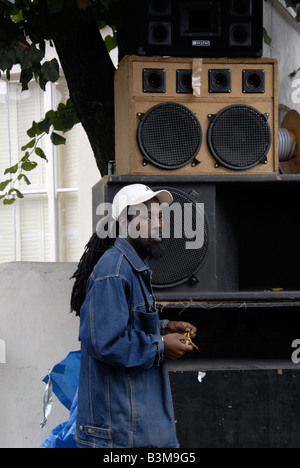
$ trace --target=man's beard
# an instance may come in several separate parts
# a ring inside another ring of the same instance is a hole
[[[132,245],[139,254],[142,257],[146,258],[150,260],[154,259],[155,260],[162,258],[164,254],[166,251],[165,247],[161,241],[157,241],[153,240],[150,236],[150,238],[148,238],[146,243],[143,243],[141,239],[140,238],[134,239],[133,238],[131,243]]]

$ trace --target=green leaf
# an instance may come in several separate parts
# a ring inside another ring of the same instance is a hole
[[[19,45],[16,50],[16,56],[21,66],[22,70],[24,70],[29,69],[32,65],[29,54],[25,47],[23,45]]]
[[[26,178],[25,174],[18,174],[20,175],[16,178],[19,180],[24,179],[24,180],[28,186],[29,185],[31,184],[31,183],[27,177]]]
[[[45,119],[41,121],[36,124],[36,130],[35,128],[36,134],[37,136],[43,134],[43,133],[47,133],[48,135],[51,125],[51,121],[47,116]]]
[[[24,198],[23,194],[17,189],[15,188],[13,188],[9,190],[8,195],[12,195],[10,194],[16,193],[17,197],[20,198]]]
[[[105,38],[105,41],[106,47],[108,51],[109,52],[115,48],[117,47],[117,41],[116,36],[113,37],[109,35],[108,34]]]
[[[288,75],[290,79],[294,79],[299,72],[300,70],[300,68],[297,68],[299,69],[293,71],[293,72]]]
[[[11,198],[7,198],[3,200],[3,204],[6,205],[10,205],[14,203],[15,202],[15,198],[13,197]]]
[[[27,151],[23,157],[21,159],[22,162],[28,160],[30,153]]]
[[[51,140],[54,145],[58,145],[65,144],[66,140],[65,138],[58,134],[54,132],[52,132],[51,137],[50,135]]]
[[[33,148],[35,144],[35,139],[34,139],[30,141],[25,145],[21,147],[21,150],[24,151],[29,148]]]
[[[272,40],[268,34],[265,28],[263,28],[263,34],[264,42],[269,46],[271,45],[272,41]]]
[[[32,80],[33,76],[33,74],[31,70],[30,69],[26,69],[21,71],[20,80],[21,85],[22,83],[22,91],[25,91],[29,89],[28,87],[28,83]]]
[[[18,23],[24,20],[23,13],[24,12],[20,9],[21,10],[13,9],[10,15],[14,23]]]
[[[44,48],[43,50],[43,45],[38,49],[35,44],[31,44],[29,51],[27,52],[32,63],[37,62],[39,62],[44,58],[45,52]]]
[[[7,52],[8,51],[4,51],[0,56],[0,70],[4,71],[3,72],[7,70],[10,70],[15,63]]]
[[[33,161],[27,160],[25,161],[21,164],[21,168],[26,171],[30,171],[34,169],[37,165],[37,163]]]
[[[32,127],[27,131],[27,135],[31,138],[34,138],[36,134],[37,124],[34,120],[32,123]]]
[[[37,147],[35,150],[35,153],[41,158],[47,161],[47,158],[44,152],[41,148]]]
[[[56,112],[53,110],[49,110],[45,115],[45,117],[49,119],[52,123],[53,119],[54,117],[55,119]]]
[[[13,179],[8,179],[0,183],[0,191],[4,191],[7,186],[12,180]]]
[[[4,174],[11,173],[16,173],[18,169],[18,163],[16,164],[15,165],[11,167],[6,169],[4,172]]]
[[[48,81],[55,82],[59,79],[59,65],[57,59],[53,59],[50,61],[48,61],[43,64],[41,69],[41,73],[44,79]]]

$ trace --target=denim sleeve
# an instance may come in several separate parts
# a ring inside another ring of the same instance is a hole
[[[125,278],[115,276],[95,281],[87,295],[80,312],[80,339],[87,352],[95,358],[108,364],[117,366],[150,368],[154,365],[158,351],[162,358],[164,347],[159,330],[159,319],[152,316],[151,324],[147,323],[148,317],[143,317],[144,322],[139,327],[132,324],[126,292],[127,285]]]

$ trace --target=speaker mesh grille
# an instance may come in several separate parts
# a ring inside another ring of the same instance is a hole
[[[163,103],[153,107],[147,113],[143,115],[138,130],[137,136],[139,148],[145,159],[158,167],[166,169],[176,169],[184,166],[195,159],[200,149],[202,142],[202,130],[199,122],[194,113],[184,106],[176,103]]]
[[[219,112],[215,117],[209,128],[208,135],[208,143],[211,151],[216,160],[225,167],[238,170],[247,169],[255,166],[265,159],[269,150],[271,143],[271,131],[265,116],[255,109],[249,106],[235,105],[226,108]]]
[[[164,187],[172,193],[174,199],[174,203],[179,203],[184,211],[184,204],[192,204],[192,223],[187,223],[184,227],[184,216],[182,216],[182,230],[183,236],[179,238],[175,238],[174,234],[174,217],[171,217],[170,228],[171,238],[163,238],[162,242],[165,248],[165,252],[161,258],[157,260],[149,260],[150,267],[153,273],[152,280],[153,286],[162,288],[181,283],[187,280],[201,268],[206,258],[209,240],[208,229],[208,224],[204,212],[198,210],[198,216],[204,217],[204,223],[202,220],[202,234],[201,243],[203,244],[201,248],[191,249],[186,249],[186,242],[191,242],[195,241],[196,237],[192,237],[192,233],[187,230],[187,224],[196,232],[196,219],[198,207],[186,194],[171,188]]]

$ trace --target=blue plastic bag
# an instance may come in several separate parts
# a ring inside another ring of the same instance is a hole
[[[40,448],[77,448],[74,438],[75,434],[77,413],[78,395],[77,390],[70,411],[69,420],[57,426],[47,437],[41,445]]]
[[[70,410],[72,405],[73,400],[78,386],[81,351],[76,351],[74,352],[70,352],[66,358],[62,361],[54,366],[51,372],[51,376],[53,391],[59,400],[66,408]],[[42,380],[46,383],[48,383],[49,375],[48,375]]]
[[[41,448],[76,448],[76,444],[74,439],[76,423],[78,398],[78,385],[80,364],[81,352],[79,351],[69,353],[67,357],[53,368],[51,372],[51,379],[53,391],[62,404],[70,410],[69,420],[59,425],[49,434],[40,447]],[[49,374],[42,380],[47,384],[49,380]]]

